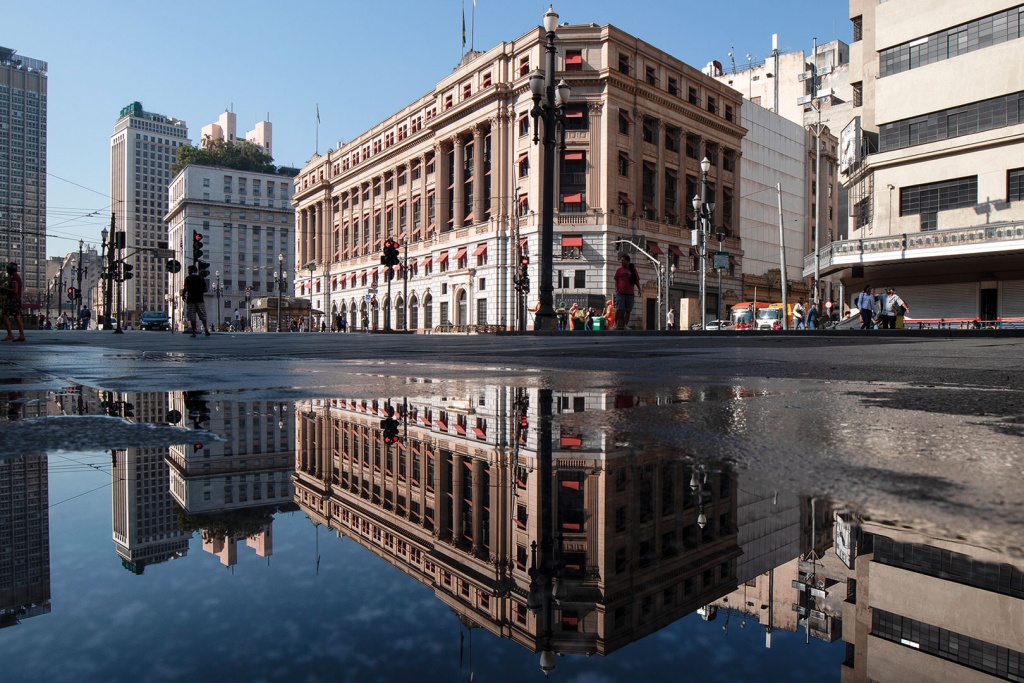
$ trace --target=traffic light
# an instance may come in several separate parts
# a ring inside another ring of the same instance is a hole
[[[399,251],[399,246],[398,242],[389,237],[384,241],[383,252],[381,258],[381,264],[385,266],[392,267],[400,264]]]
[[[184,403],[189,420],[191,420],[193,429],[203,429],[203,422],[208,422],[210,418],[210,411],[203,392],[184,392]]]
[[[68,287],[67,290],[67,297],[69,301],[74,301],[75,297],[74,294],[75,290],[74,287]]]
[[[193,453],[200,452],[203,448],[203,444],[199,443],[194,443],[193,446]]]
[[[204,255],[203,242],[203,235],[194,229],[192,232],[193,236],[192,241],[192,256],[194,262],[198,262]]]
[[[205,261],[197,261],[196,265],[198,269],[198,274],[205,279],[210,276],[210,263]]]
[[[530,260],[528,255],[520,255],[518,271],[515,283],[520,292],[529,292],[530,288],[528,271]]]
[[[134,275],[133,271],[135,266],[126,262],[121,264],[121,274],[120,281],[124,282],[133,279]]]

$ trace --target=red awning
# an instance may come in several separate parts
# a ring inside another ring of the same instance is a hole
[[[582,201],[582,197],[581,193],[564,194],[561,202],[568,204],[577,204]]]
[[[583,158],[583,152],[568,152],[564,154],[563,160],[567,161],[581,161]]]
[[[448,431],[448,427],[447,424],[440,420],[436,420],[435,424],[440,430],[444,431]]]
[[[678,246],[670,245],[669,248],[670,252],[679,257],[684,257],[683,253]]]
[[[354,282],[357,277],[357,272],[353,272],[348,275],[350,282]]]
[[[645,160],[644,163],[645,168],[651,171],[656,171],[656,165],[653,161]]]
[[[566,53],[565,63],[568,65],[583,64],[582,53],[580,52],[578,53]]]
[[[449,257],[449,255],[447,251],[440,253],[440,255],[436,258],[438,264],[440,264],[447,261]]]
[[[473,253],[474,256],[480,256],[486,253],[487,249],[487,244],[482,244],[477,247]]]
[[[465,256],[467,252],[467,248],[459,248],[454,257],[456,261],[461,259]]]
[[[528,152],[524,152],[518,156],[515,161],[516,164],[520,164],[528,158]]]
[[[406,231],[402,231],[395,239],[396,241],[400,242],[405,239],[406,235]]]
[[[564,446],[568,443],[575,446],[581,445],[581,438],[576,436],[563,436],[559,437],[561,445]],[[574,480],[563,480],[560,487],[579,491],[581,488],[581,482]]]
[[[471,429],[475,435],[478,439],[485,440],[486,438],[486,433],[481,429],[475,427]]]
[[[466,430],[464,426],[456,422],[455,426],[456,432],[460,435],[466,435]],[[463,464],[468,468],[471,466],[468,462]]]
[[[650,203],[646,202],[645,201],[644,206],[645,210],[653,212],[657,210],[656,209],[654,205]]]
[[[529,112],[523,112],[518,116],[517,121],[521,121],[529,116]]]
[[[649,252],[655,255],[663,255],[664,252],[662,250],[655,242],[647,241],[647,247]]]
[[[361,279],[365,279],[367,277],[368,271],[365,269],[360,272],[359,276]]]
[[[519,197],[519,203],[522,204],[527,204],[528,202],[528,195],[524,194]]]
[[[628,163],[633,163],[633,160],[629,153],[625,151],[624,151],[619,150],[619,155],[620,157],[625,159]]]
[[[430,265],[431,265],[432,261],[433,260],[431,256],[428,256],[424,258],[420,264],[420,267],[426,267]]]
[[[377,250],[380,246],[381,245],[381,241],[380,239],[376,239],[373,243],[373,250]]]
[[[635,124],[635,122],[627,111],[620,109],[620,117],[623,118],[631,124]]]
[[[729,264],[733,266],[739,266],[738,262],[734,257],[730,255],[729,258]]]
[[[463,218],[464,224],[468,224],[469,222],[473,220],[473,214],[474,213],[470,212]]]
[[[629,198],[628,194],[624,192],[619,192],[619,198],[620,202],[623,202],[627,204],[632,205],[633,203],[631,199]]]
[[[561,241],[562,247],[583,247],[583,240],[582,236],[562,236]]]
[[[573,110],[567,110],[565,113],[565,117],[568,119],[572,119],[583,118],[583,111],[579,109],[575,109]]]

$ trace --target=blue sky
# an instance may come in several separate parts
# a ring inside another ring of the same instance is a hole
[[[170,3],[127,3],[110,0],[61,0],[30,3],[5,0],[0,4],[0,45],[48,62],[48,255],[76,250],[79,238],[95,243],[109,219],[109,138],[121,107],[139,100],[147,110],[187,121],[192,140],[225,109],[233,107],[241,134],[268,115],[274,126],[275,163],[301,167],[316,150],[316,107],[320,111],[319,146],[321,151],[352,138],[425,93],[454,68],[462,54],[461,17],[465,5],[467,41],[481,51],[518,37],[539,23],[550,2],[531,0],[478,0],[474,20],[472,0],[310,0],[302,4],[267,0],[215,3],[187,0]],[[612,24],[698,68],[715,59],[729,66],[728,52],[734,47],[738,65],[745,63],[747,53],[760,60],[771,51],[771,35],[778,32],[780,51],[811,50],[812,41],[851,40],[846,0],[737,0],[724,4],[682,0],[560,0],[553,4],[562,22]]]

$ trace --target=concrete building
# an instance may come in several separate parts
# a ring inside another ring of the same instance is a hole
[[[101,274],[106,269],[101,256],[96,246],[81,241],[82,250],[70,252],[63,256],[52,256],[47,262],[48,284],[43,304],[43,313],[54,319],[63,313],[74,318],[78,313],[82,305],[87,306],[92,313],[91,325],[95,326],[102,311],[101,286],[102,281]],[[72,299],[68,293],[68,288],[81,289],[81,302],[76,298]],[[81,268],[82,280],[77,278]]]
[[[519,301],[511,279],[520,255],[530,256],[529,274],[536,292],[542,149],[533,143],[529,73],[543,64],[544,36],[540,27],[483,53],[471,52],[424,96],[350,141],[311,159],[295,180],[297,297],[311,296],[313,308],[332,313],[344,311],[351,322],[384,325],[381,309],[388,311],[391,327],[425,331],[442,324],[462,328],[478,325],[515,326],[537,294]],[[713,228],[725,232],[724,248],[737,256],[737,268],[725,276],[722,288],[737,291],[743,266],[737,205],[740,181],[740,94],[662,51],[611,26],[563,25],[557,29],[557,79],[565,78],[573,90],[567,109],[566,151],[559,155],[553,240],[555,301],[603,308],[610,295],[620,250],[632,251],[644,289],[634,308],[633,326],[658,329],[668,304],[676,308],[680,326],[699,320],[698,257],[690,248],[693,223],[690,199],[700,190],[700,159],[706,155],[712,163],[708,187],[717,204]],[[405,280],[391,280],[390,299],[380,259],[382,240],[397,237],[408,260]],[[620,240],[629,240],[658,259],[656,265]],[[712,317],[717,310],[716,292],[710,287],[706,306]]]
[[[237,122],[235,112],[225,111],[220,116],[217,122],[202,127],[200,144],[205,147],[209,140],[221,140],[235,145],[240,139],[236,135]],[[269,120],[257,122],[254,129],[245,134],[244,140],[255,145],[268,155],[273,155],[272,144],[272,125]]]
[[[940,0],[930,3],[927,13],[910,0],[850,0],[854,39],[850,47],[850,80],[853,88],[854,120],[841,132],[840,171],[843,184],[849,189],[852,221],[849,238],[828,244],[820,253],[823,277],[840,284],[852,295],[866,284],[897,287],[913,318],[952,322],[1024,316],[1024,163],[1024,90],[1021,85],[1019,52],[1024,38],[1024,7],[1008,0],[987,0],[966,4]],[[805,275],[813,266],[813,258],[805,260]]]
[[[37,313],[44,301],[47,284],[46,263],[47,115],[47,62],[20,56],[12,49],[0,47],[0,262],[17,262],[23,281],[23,312]]]
[[[49,613],[51,593],[50,574],[48,458],[45,454],[26,454],[0,459],[0,628],[16,624],[22,619]]]
[[[608,410],[635,400],[616,392],[552,393],[485,385],[464,398],[320,399],[297,404],[295,501],[310,520],[358,543],[427,587],[466,624],[482,627],[533,651],[552,650],[560,654],[609,654],[712,602],[737,587],[735,568],[741,554],[736,529],[737,474],[728,467],[711,469],[683,462],[674,455],[614,444],[614,436],[580,428],[574,417],[578,413]],[[535,542],[540,544],[543,518],[551,519],[559,539],[560,580],[566,594],[536,613],[527,609]],[[389,405],[401,416],[401,444],[385,445],[379,424]],[[546,458],[551,468],[551,494],[546,497],[541,480]],[[540,425],[545,411],[553,415],[548,434]]]
[[[122,108],[111,138],[111,202],[115,220],[115,230],[126,234],[125,249],[118,255],[134,266],[133,278],[119,285],[122,290],[121,311],[124,323],[137,326],[144,311],[165,309],[168,281],[166,269],[167,231],[164,218],[168,208],[168,188],[172,180],[171,167],[181,146],[190,144],[187,127],[184,121],[145,111],[139,101]]]
[[[194,231],[204,236],[204,260],[210,264],[206,305],[210,324],[232,321],[235,308],[246,319],[253,299],[274,292],[274,276],[283,264],[288,284],[295,282],[292,267],[295,261],[294,211],[291,205],[291,176],[241,171],[228,168],[189,164],[178,172],[169,186],[169,205],[165,217],[167,240],[184,267],[193,262],[191,246]],[[167,312],[178,327],[184,316],[183,305],[179,295],[188,269],[184,268],[178,273],[165,275],[171,295],[165,304]]]
[[[166,461],[169,449],[165,447],[130,447],[112,451],[112,536],[116,551],[124,568],[135,574],[142,574],[146,566],[179,558],[187,555],[190,535],[180,530],[169,487],[170,469]],[[108,412],[145,424],[167,424],[170,405],[167,392],[122,393],[110,392],[103,398]]]
[[[976,546],[960,537],[955,539],[918,534],[879,523],[867,522],[842,514],[838,522],[851,536],[836,549],[843,550],[849,571],[842,632],[847,651],[841,674],[843,683],[921,680],[950,682],[1008,680],[1022,680],[1024,671],[1024,562],[992,548]]]

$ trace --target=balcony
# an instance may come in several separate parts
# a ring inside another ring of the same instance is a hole
[[[823,276],[857,265],[879,265],[927,259],[947,259],[956,257],[1024,253],[1024,222],[1008,222],[947,230],[903,234],[861,239],[835,241],[819,250],[819,270]],[[805,277],[814,276],[814,253],[805,256],[803,273]]]

